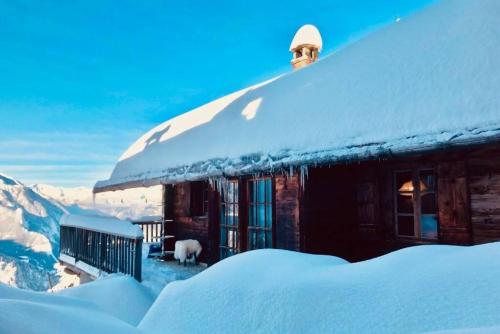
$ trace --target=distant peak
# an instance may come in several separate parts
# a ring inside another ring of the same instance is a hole
[[[3,183],[4,185],[13,186],[18,185],[22,186],[23,184],[19,181],[14,178],[2,173],[0,173],[0,183]]]

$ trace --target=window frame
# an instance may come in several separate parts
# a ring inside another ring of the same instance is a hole
[[[240,214],[240,205],[241,207],[240,198],[240,184],[238,179],[228,179],[223,187],[222,192],[220,199],[219,232],[219,257],[221,260],[241,252],[241,236],[240,229],[242,224],[242,220]],[[229,246],[229,239],[226,235],[226,245],[222,245],[221,236],[223,229],[227,231],[234,231],[236,234],[236,244],[233,248]],[[227,219],[228,215],[225,214],[228,205],[232,205],[234,214],[232,218],[237,217],[237,224],[227,224]],[[231,184],[236,185],[234,188],[232,201],[228,201],[225,194],[226,190],[224,188],[231,185]],[[225,251],[227,256],[222,256],[222,252],[223,248]],[[235,254],[227,255],[231,250]],[[222,219],[224,216],[224,220]]]
[[[250,250],[261,249],[259,248],[252,248],[252,244],[250,240],[251,235],[250,231],[256,231],[256,233],[264,233],[266,246],[263,248],[274,248],[275,246],[275,192],[275,179],[271,176],[262,176],[260,177],[255,177],[247,179],[247,187],[246,199],[245,201],[247,214],[246,225],[246,250]],[[271,194],[270,195],[271,202],[268,201],[267,187],[265,184],[264,202],[253,202],[252,189],[256,189],[251,184],[257,185],[259,181],[269,181]],[[253,217],[257,217],[258,207],[260,206],[264,206],[264,216],[265,220],[264,227],[253,225],[251,219],[252,215],[250,213],[254,208]],[[268,225],[268,208],[271,207],[270,222]],[[270,240],[267,239],[267,233],[271,234]]]
[[[420,241],[439,241],[439,230],[440,226],[439,221],[437,178],[436,168],[428,166],[421,166],[419,167],[413,167],[397,169],[393,171],[393,194],[394,212],[395,228],[396,238],[405,239]],[[398,201],[398,196],[401,193],[398,188],[398,175],[403,173],[411,173],[412,177],[411,179],[413,188],[413,192],[407,192],[413,195],[412,203],[413,209],[413,213],[403,213],[399,212]],[[434,238],[422,237],[422,216],[433,216],[436,220],[436,237]],[[413,225],[414,235],[403,235],[399,233],[399,217],[401,216],[413,217]],[[434,188],[431,190],[420,191],[420,173],[426,171],[432,171],[434,178]],[[422,196],[427,194],[434,194],[435,208],[435,213],[431,214],[422,214]]]

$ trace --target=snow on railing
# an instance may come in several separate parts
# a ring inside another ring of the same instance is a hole
[[[141,281],[142,248],[143,236],[142,230],[130,222],[112,218],[88,216],[66,215],[61,219],[60,248],[60,255],[59,260],[73,267],[84,271],[94,276],[99,276],[102,272],[109,273],[122,273],[130,275]]]

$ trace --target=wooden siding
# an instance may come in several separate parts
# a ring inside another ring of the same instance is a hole
[[[470,159],[468,163],[470,178],[470,191],[471,209],[474,243],[481,243],[500,240],[500,153],[495,155],[489,154],[489,156],[478,158]]]
[[[452,162],[439,162],[437,169],[437,197],[439,230],[439,242],[447,244],[456,244],[467,245],[472,242],[470,217],[467,169],[465,161],[454,161]]]
[[[173,230],[176,240],[195,239],[199,241],[203,248],[202,254],[200,256],[200,261],[207,261],[211,255],[213,245],[209,241],[209,221],[208,216],[200,217],[192,216],[190,211],[191,189],[189,182],[176,184],[174,187],[173,196],[173,205],[174,225]]]
[[[276,248],[299,251],[300,247],[299,207],[299,202],[301,190],[300,185],[299,176],[297,175],[290,177],[283,175],[277,175],[275,178],[275,244]]]

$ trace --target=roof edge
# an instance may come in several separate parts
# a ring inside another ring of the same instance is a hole
[[[437,150],[449,148],[461,148],[465,146],[476,146],[495,143],[500,143],[500,128],[494,130],[494,134],[487,136],[478,136],[470,138],[460,139],[452,139],[446,141],[423,144],[418,144],[401,148],[384,148],[384,143],[379,143],[371,145],[362,145],[358,147],[351,154],[343,154],[337,155],[323,151],[311,152],[298,155],[296,159],[284,157],[276,161],[266,161],[263,163],[251,166],[248,164],[244,164],[240,167],[236,168],[232,165],[231,170],[219,169],[213,169],[209,172],[205,171],[187,173],[184,171],[192,169],[184,167],[173,168],[166,172],[162,176],[119,182],[111,184],[109,180],[98,181],[92,190],[94,194],[103,192],[123,190],[142,187],[148,187],[165,184],[173,184],[188,181],[195,181],[203,179],[230,176],[248,175],[265,172],[273,172],[286,170],[291,166],[295,167],[313,165],[318,166],[328,164],[338,164],[348,162],[367,161],[377,159],[389,159],[414,154],[429,153]],[[346,148],[342,148],[332,151],[338,151]],[[322,154],[322,158],[317,157]],[[206,166],[206,161],[202,163]]]

